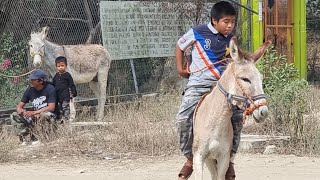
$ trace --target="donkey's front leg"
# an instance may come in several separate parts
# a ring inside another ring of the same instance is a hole
[[[211,179],[213,180],[217,180],[217,164],[215,159],[207,158],[206,157],[205,163],[211,175]]]
[[[197,151],[197,152],[194,153],[193,161],[193,165],[195,172],[195,180],[203,180],[203,172],[204,158],[201,153]]]
[[[217,174],[218,180],[225,180],[225,176],[229,166],[230,157],[230,153],[225,153],[227,154],[221,154],[217,159]]]

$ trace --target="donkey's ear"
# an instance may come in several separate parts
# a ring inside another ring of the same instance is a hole
[[[47,35],[49,30],[49,29],[48,25],[47,27],[46,25],[45,27],[43,27],[41,32],[43,40]]]
[[[231,58],[237,63],[241,62],[243,58],[242,52],[241,51],[237,44],[237,40],[236,37],[232,37],[230,41],[230,44],[229,45]]]
[[[256,62],[263,56],[267,49],[272,43],[271,41],[267,41],[261,46],[260,47],[260,48],[255,51],[255,52],[251,54],[251,59],[255,62]]]

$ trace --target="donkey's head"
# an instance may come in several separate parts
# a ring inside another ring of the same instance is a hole
[[[263,44],[260,48],[253,53],[242,52],[238,46],[236,38],[232,38],[229,46],[230,50],[230,54],[234,62],[230,63],[223,75],[224,76],[224,81],[229,81],[228,91],[233,98],[229,98],[229,102],[236,104],[245,110],[245,113],[252,114],[256,122],[261,122],[267,118],[268,114],[268,109],[266,105],[266,98],[262,86],[262,76],[259,71],[256,67],[255,64],[263,55],[271,42],[267,42]]]
[[[49,27],[44,27],[41,32],[35,32],[31,34],[31,40],[30,38],[28,45],[29,43],[30,55],[31,56],[33,63],[34,67],[38,68],[40,67],[42,63],[42,59],[44,56],[44,52],[45,48],[44,45],[44,40],[47,35]]]

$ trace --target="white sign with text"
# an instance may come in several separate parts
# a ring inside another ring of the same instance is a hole
[[[113,60],[128,59],[150,57],[165,57],[174,56],[175,45],[179,37],[189,29],[193,24],[177,13],[175,5],[168,2],[157,2],[123,1],[100,1],[100,11],[102,35],[104,47],[108,50]]]

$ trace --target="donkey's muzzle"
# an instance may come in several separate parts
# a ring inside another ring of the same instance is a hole
[[[42,64],[41,57],[39,54],[35,54],[37,55],[34,55],[33,60],[33,64],[35,68],[40,68]]]
[[[260,123],[264,121],[268,116],[269,113],[268,108],[268,107],[264,105],[265,106],[259,106],[261,107],[257,108],[253,111],[253,117],[255,121],[255,122]]]

